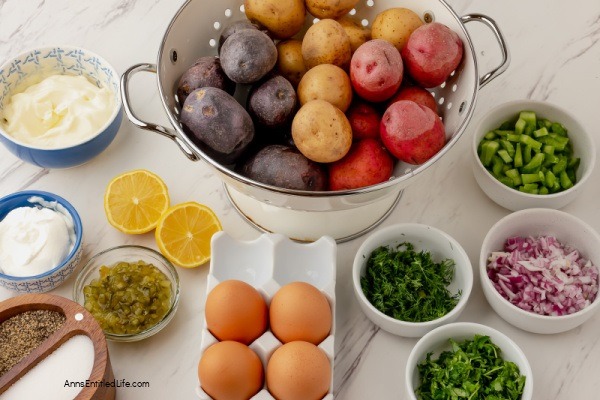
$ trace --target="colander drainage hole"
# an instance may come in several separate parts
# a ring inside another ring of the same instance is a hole
[[[209,42],[209,46],[214,48],[216,45],[216,40],[214,39],[210,39]]]
[[[457,86],[455,83],[452,87],[452,92],[456,92],[458,87]]]
[[[447,105],[447,109],[450,110],[451,109],[453,105],[452,102],[449,102]]]
[[[351,9],[353,10],[350,10],[349,14],[351,15],[355,15],[356,13],[356,9]]]
[[[438,101],[438,102],[440,105],[444,104],[445,99],[443,98],[445,97],[441,97]]]
[[[240,12],[244,13],[245,11],[244,5],[242,4],[239,9],[240,9]]]
[[[463,113],[466,106],[466,102],[464,101],[460,104],[459,109],[459,114],[462,114]]]
[[[426,11],[424,14],[424,15],[423,19],[425,23],[430,23],[434,21],[435,19],[434,14],[430,11]]]
[[[232,16],[232,12],[231,9],[226,9],[225,12],[225,16],[229,18],[230,17]]]
[[[219,30],[220,26],[221,26],[219,22],[217,21],[215,22],[214,22],[213,26],[215,30]]]
[[[369,7],[373,7],[374,5],[374,1],[372,0],[368,0],[367,2],[367,6]]]
[[[178,58],[178,56],[177,51],[173,49],[174,50],[171,50],[170,58],[172,63],[176,63]]]
[[[367,27],[369,25],[369,21],[367,19],[363,19],[361,22],[361,23],[363,27]]]

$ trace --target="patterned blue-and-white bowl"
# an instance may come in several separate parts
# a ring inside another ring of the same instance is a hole
[[[48,272],[34,276],[26,277],[17,277],[4,274],[0,271],[0,286],[17,293],[40,293],[49,291],[57,287],[61,284],[70,276],[81,261],[83,249],[82,242],[83,230],[81,220],[79,215],[73,206],[65,199],[55,194],[42,191],[31,190],[11,194],[0,199],[0,221],[12,210],[19,207],[28,207],[40,205],[29,200],[33,197],[38,197],[49,203],[47,207],[56,207],[59,205],[70,214],[73,220],[75,233],[75,243],[71,251],[63,262]]]
[[[29,80],[35,81],[35,77],[46,76],[54,74],[83,75],[96,85],[110,89],[114,95],[114,109],[110,119],[98,132],[95,136],[83,142],[71,146],[54,149],[45,149],[24,143],[11,136],[0,127],[0,141],[9,151],[22,160],[44,168],[64,168],[76,166],[85,163],[102,152],[114,139],[119,129],[122,118],[122,108],[121,97],[119,93],[119,74],[103,59],[97,55],[87,50],[75,47],[63,46],[54,46],[35,49],[23,53],[5,62],[0,68],[0,114],[13,93],[24,90]]]

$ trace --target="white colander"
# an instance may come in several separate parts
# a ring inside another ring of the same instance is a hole
[[[165,33],[159,50],[157,64],[136,64],[122,75],[121,88],[125,110],[130,120],[140,128],[159,133],[175,141],[188,158],[194,161],[201,159],[209,163],[223,179],[226,192],[233,205],[248,221],[264,231],[281,233],[298,240],[314,240],[326,234],[340,241],[349,240],[372,229],[390,213],[399,201],[403,189],[444,155],[458,141],[473,113],[479,89],[506,70],[509,64],[509,53],[500,30],[491,18],[476,13],[459,17],[444,0],[360,0],[351,13],[367,26],[379,12],[392,7],[404,7],[413,10],[427,22],[436,21],[446,25],[458,34],[464,44],[464,55],[461,64],[445,83],[431,90],[438,101],[440,114],[445,125],[447,140],[445,147],[426,163],[416,166],[398,162],[391,180],[377,185],[353,190],[318,192],[283,189],[251,180],[214,161],[186,137],[179,121],[179,108],[176,97],[176,90],[180,76],[201,56],[216,55],[218,39],[223,28],[232,22],[245,18],[242,0],[227,0],[209,2],[202,0],[188,0],[175,15]],[[174,129],[146,122],[136,117],[130,106],[128,83],[132,75],[141,71],[157,73],[161,100]],[[483,75],[479,73],[473,44],[464,24],[473,21],[481,22],[491,29],[501,47],[502,61],[498,67]],[[317,20],[307,14],[305,30]],[[239,100],[247,91],[241,86],[236,93]]]

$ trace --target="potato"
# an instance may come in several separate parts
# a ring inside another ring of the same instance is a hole
[[[384,39],[391,43],[400,51],[404,48],[410,36],[414,30],[423,25],[423,22],[417,14],[411,10],[406,8],[390,8],[378,14],[373,22],[371,29],[371,35],[372,39]]]
[[[322,166],[308,159],[297,150],[291,147],[277,144],[265,147],[259,151],[242,166],[242,174],[253,180],[270,185],[289,189],[317,191],[326,189],[327,181],[327,176]]]
[[[177,94],[180,104],[183,104],[190,93],[194,90],[203,87],[215,87],[223,90],[230,94],[234,94],[236,87],[235,83],[225,74],[222,68],[218,57],[208,56],[199,58],[181,77],[178,84]]]
[[[386,111],[382,119],[380,135],[385,146],[394,156],[403,161],[412,164],[422,164],[435,155],[445,144],[445,128],[438,115],[429,108],[408,100],[401,100],[391,105]]]
[[[251,142],[254,137],[254,126],[251,118],[245,109],[230,95],[221,89],[209,87],[194,90],[187,98],[183,106],[180,119],[189,138],[216,160],[225,164],[232,163],[241,155]]]
[[[321,99],[327,101],[338,108],[343,112],[347,110],[352,100],[352,87],[350,79],[344,70],[332,64],[320,64],[309,70],[304,76],[298,86],[298,96],[301,106],[312,100]]]
[[[393,171],[394,163],[393,158],[378,139],[367,138],[354,143],[346,156],[340,160],[334,163],[328,164],[329,178],[329,190],[343,190],[359,188],[377,184],[388,180],[391,176]]]
[[[245,0],[244,5],[245,14],[250,21],[256,23],[264,27],[277,39],[285,39],[290,38],[299,32],[305,23],[306,13],[305,5],[303,0]]]
[[[420,85],[427,88],[435,87],[443,83],[458,66],[460,64],[463,54],[463,45],[462,41],[456,33],[446,26],[440,23],[433,22],[416,29],[409,39],[408,43],[401,53],[408,73]]]
[[[314,16],[321,19],[329,18],[336,19],[348,13],[358,2],[358,0],[305,0],[306,7],[310,13]]]
[[[309,69],[321,64],[332,64],[347,70],[352,54],[350,40],[343,27],[337,21],[330,19],[323,19],[311,26],[307,31],[302,42],[302,54],[306,68]]]
[[[349,122],[344,114],[338,108],[323,100],[314,100],[303,105],[297,113],[292,122],[292,136],[295,144],[302,154],[312,161],[324,163],[333,162],[342,158],[348,151],[352,142],[352,132]]]
[[[429,108],[437,114],[437,104],[434,96],[430,92],[423,88],[418,86],[408,85],[400,88],[400,90],[390,99],[388,103],[388,107],[392,104],[398,101],[403,100],[409,100],[413,101],[418,104],[425,106]]]
[[[293,84],[296,88],[307,70],[302,56],[302,41],[294,39],[289,39],[278,43],[276,47],[278,52],[277,68],[280,74]]]
[[[381,114],[374,106],[357,98],[351,105],[346,114],[351,126],[354,141],[366,138],[371,138],[378,139],[379,137]]]
[[[371,30],[367,27],[362,26],[360,22],[353,18],[349,16],[345,16],[338,19],[337,20],[344,29],[348,36],[350,41],[352,54],[356,51],[358,47],[371,39]]]
[[[234,22],[226,27],[221,33],[218,44],[218,52],[220,53],[223,44],[228,37],[237,32],[241,30],[248,29],[257,29],[259,28],[248,20],[240,20]]]
[[[230,79],[237,83],[247,84],[257,82],[273,69],[277,61],[277,52],[276,47],[271,38],[267,35],[259,30],[245,29],[237,32],[228,37],[224,43],[220,55],[222,68]]]
[[[374,102],[379,102],[387,100],[397,91],[401,84],[403,76],[403,66],[400,54],[396,48],[387,41],[380,39],[374,39],[360,46],[357,51],[353,54],[350,69],[350,78],[354,89],[359,96],[366,100]]]
[[[255,85],[250,92],[247,101],[247,110],[257,125],[268,128],[279,128],[290,122],[296,110],[297,99],[296,94],[290,82],[281,76],[273,76]]]

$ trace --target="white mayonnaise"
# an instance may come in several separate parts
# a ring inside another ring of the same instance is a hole
[[[56,207],[46,208],[47,203],[42,207],[21,207],[10,211],[0,223],[0,271],[7,275],[22,277],[39,275],[54,268],[64,261],[74,246],[75,240],[74,223],[69,213]],[[29,202],[37,202],[32,197]]]
[[[12,95],[5,107],[0,119],[0,123],[6,133],[23,143],[40,148],[51,149],[62,148],[81,143],[95,136],[98,132],[109,120],[114,111],[114,95],[108,88],[99,88],[82,76],[62,75],[52,75],[35,84],[28,87],[22,92]]]

